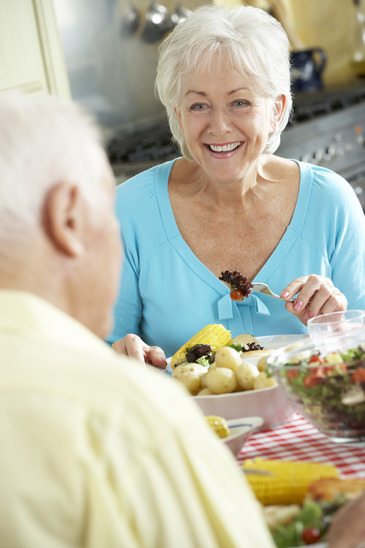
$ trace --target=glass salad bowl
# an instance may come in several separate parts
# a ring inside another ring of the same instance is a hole
[[[269,370],[283,388],[287,397],[293,406],[298,411],[321,432],[335,442],[344,443],[365,441],[365,340],[355,340],[352,347],[325,354],[321,354],[311,337],[307,337],[303,340],[274,351],[267,359]]]

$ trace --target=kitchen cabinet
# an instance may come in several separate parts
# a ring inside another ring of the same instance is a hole
[[[1,0],[0,5],[0,92],[11,90],[17,90],[37,96],[51,94],[67,98],[71,97],[66,68],[60,42],[52,0]]]

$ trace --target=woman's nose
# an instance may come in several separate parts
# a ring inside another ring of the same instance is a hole
[[[229,131],[231,127],[230,117],[228,112],[223,109],[213,109],[211,113],[210,122],[210,129],[213,133],[217,134]]]

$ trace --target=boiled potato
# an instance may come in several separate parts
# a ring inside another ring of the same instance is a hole
[[[267,368],[267,362],[266,360],[269,354],[263,356],[258,360],[257,364],[257,368],[259,372],[263,372],[262,371],[266,372]]]
[[[213,393],[207,388],[202,388],[198,393],[197,395],[200,396],[210,395]]]
[[[256,366],[252,364],[247,362],[243,362],[237,367],[236,371],[236,375],[238,383],[242,390],[252,390],[254,387],[254,382],[255,378],[260,374]]]
[[[235,372],[237,367],[241,362],[240,354],[235,349],[228,346],[224,346],[217,350],[215,354],[215,367],[225,367],[230,369]]]
[[[268,377],[266,373],[264,372],[260,372],[258,376],[254,379],[254,389],[260,389],[272,387],[277,386],[277,384],[276,380],[272,377]]]
[[[230,393],[234,391],[237,385],[236,376],[232,369],[221,367],[212,366],[209,370],[206,377],[207,387],[213,394],[217,394]]]
[[[195,363],[190,363],[188,364],[180,364],[179,366],[175,367],[172,373],[172,377],[183,383],[190,393],[190,394],[195,395],[198,393],[201,387],[201,377],[207,373],[207,368],[201,364]]]
[[[207,388],[207,375],[209,370],[210,369],[206,367],[206,372],[200,378],[200,388],[202,389]]]

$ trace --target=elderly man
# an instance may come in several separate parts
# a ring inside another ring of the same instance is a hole
[[[114,210],[114,181],[96,129],[91,121],[73,105],[53,99],[31,99],[20,96],[2,95],[0,99],[0,531],[0,543],[3,548],[141,547],[162,548],[269,547],[273,546],[256,501],[230,453],[209,430],[192,402],[183,389],[157,370],[117,354],[102,341],[111,328],[112,309],[120,274],[121,247]]]

